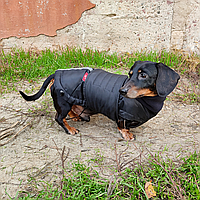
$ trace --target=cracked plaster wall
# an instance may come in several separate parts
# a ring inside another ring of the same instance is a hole
[[[25,49],[30,49],[34,48],[42,50],[47,48],[54,49],[64,45],[81,47],[83,49],[87,47],[100,50],[109,50],[112,52],[132,52],[138,50],[145,49],[149,50],[152,49],[157,50],[164,49],[168,50],[176,48],[194,52],[200,54],[200,0],[127,0],[89,0],[97,6],[90,10],[84,12],[78,22],[57,31],[57,36],[49,37],[51,36],[40,35],[36,37],[21,38],[11,37],[7,39],[2,39],[0,42],[1,47],[5,49],[9,49],[13,47],[21,47]]]

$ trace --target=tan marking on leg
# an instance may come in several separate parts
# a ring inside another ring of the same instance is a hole
[[[64,124],[65,126],[68,130],[71,135],[74,135],[79,132],[78,130],[73,127],[69,126],[69,125],[66,120],[67,119],[63,119]]]
[[[49,88],[51,91],[51,88],[54,82],[54,79],[52,79],[50,83]]]
[[[81,121],[81,117],[77,114],[75,112],[74,113],[72,109],[68,114],[72,121]]]
[[[73,112],[74,112],[79,115],[81,114],[84,109],[82,106],[77,105],[73,105],[72,108]]]
[[[138,90],[138,94],[137,92],[138,95],[136,96],[155,96],[158,94],[156,93],[155,92],[150,90],[150,89],[145,88],[143,89]]]
[[[82,119],[89,118],[90,114],[91,115],[93,114],[89,113],[87,109],[85,111],[84,108],[81,106],[77,105],[73,105],[72,107],[72,111],[78,115],[82,117]]]
[[[128,141],[132,140],[136,140],[135,136],[130,132],[129,131],[128,129],[122,129],[118,127],[118,129],[122,135],[124,139]]]

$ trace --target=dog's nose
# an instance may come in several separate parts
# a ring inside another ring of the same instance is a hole
[[[119,92],[120,92],[121,95],[125,96],[127,94],[128,90],[129,89],[124,88],[120,88]]]

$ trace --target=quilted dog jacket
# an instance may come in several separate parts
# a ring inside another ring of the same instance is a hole
[[[105,115],[109,118],[117,122],[120,120],[125,120],[128,127],[137,127],[156,115],[162,108],[165,97],[145,97],[133,99],[126,98],[119,94],[119,90],[128,80],[128,76],[122,75],[113,74],[100,69],[82,68],[77,69],[63,70],[58,70],[55,72],[54,85],[55,89],[59,92],[61,97],[66,101],[72,105],[80,105],[89,109],[97,113],[101,113]]]

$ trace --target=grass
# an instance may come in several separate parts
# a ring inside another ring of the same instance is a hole
[[[0,55],[1,67],[1,77],[5,80],[10,80],[17,81],[24,78],[28,80],[36,79],[45,77],[52,73],[56,70],[62,68],[80,67],[84,67],[88,66],[98,68],[114,68],[118,69],[123,68],[129,69],[135,61],[140,60],[148,60],[154,62],[162,62],[183,74],[191,72],[197,72],[200,76],[200,58],[195,55],[189,56],[182,54],[178,52],[169,52],[165,51],[155,52],[154,51],[148,52],[136,52],[132,54],[124,53],[126,54],[119,55],[115,53],[114,54],[110,54],[104,51],[100,52],[89,49],[84,50],[73,48],[68,48],[58,51],[59,50],[53,51],[48,50],[42,51],[32,51],[26,52],[23,50],[13,49],[10,53],[6,54],[2,51]]]
[[[150,156],[145,164],[138,164],[133,168],[127,168],[122,172],[116,174],[113,179],[105,179],[100,176],[97,171],[78,162],[74,163],[71,168],[66,168],[64,178],[62,181],[62,190],[59,185],[51,184],[43,181],[39,182],[32,179],[29,180],[29,184],[33,186],[34,184],[34,193],[28,193],[24,191],[18,191],[19,196],[18,200],[48,199],[121,199],[130,199],[134,200],[143,199],[148,199],[147,195],[146,195],[144,186],[149,180],[153,180],[153,187],[156,192],[156,196],[152,199],[185,199],[196,200],[200,199],[200,153],[195,153],[185,158],[180,159],[179,162],[174,162],[169,159],[165,161],[158,155]],[[44,189],[38,189],[39,184],[42,188]]]
[[[181,74],[189,77],[193,77],[198,83],[194,82],[192,86],[192,91],[185,93],[187,94],[177,95],[177,98],[181,100],[188,100],[191,102],[199,102],[200,96],[199,91],[196,91],[195,87],[198,87],[199,82],[198,82],[200,74],[200,57],[196,55],[186,55],[178,51],[176,52],[168,52],[164,50],[159,52],[153,51],[148,52],[144,51],[140,52],[135,52],[132,54],[126,53],[119,55],[115,53],[111,54],[108,52],[102,51],[102,52],[95,50],[87,49],[84,51],[80,49],[66,47],[68,48],[52,51],[48,49],[44,51],[30,51],[26,52],[20,49],[14,49],[5,54],[3,50],[0,54],[0,92],[16,90],[14,84],[21,80],[26,80],[30,82],[39,80],[52,74],[58,69],[64,68],[81,67],[85,67],[102,68],[114,71],[120,74],[128,70],[132,66],[135,61],[140,60],[142,61],[147,60],[155,62],[160,62],[164,63],[177,71]]]

